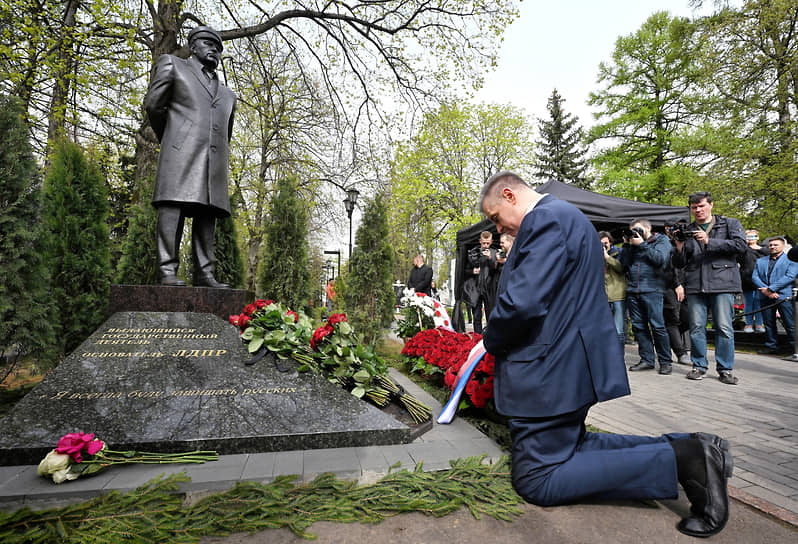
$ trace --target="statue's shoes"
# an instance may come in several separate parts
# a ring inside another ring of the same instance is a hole
[[[216,279],[211,275],[206,275],[202,276],[197,276],[192,284],[196,287],[205,287],[221,289],[226,289],[230,288],[230,285],[216,281]]]
[[[186,282],[180,279],[174,274],[169,274],[171,275],[166,275],[162,277],[160,281],[161,285],[170,286],[186,286]]]

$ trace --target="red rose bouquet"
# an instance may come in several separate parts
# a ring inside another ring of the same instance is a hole
[[[281,304],[271,300],[258,299],[253,303],[246,306],[240,315],[233,315],[229,316],[229,322],[239,328],[241,337],[247,344],[248,352],[262,354],[267,350],[273,353],[280,359],[292,358],[304,364],[310,357],[307,347],[310,336],[311,324],[310,319],[301,312],[297,313]]]
[[[345,314],[337,313],[330,316],[326,323],[315,330],[311,338],[310,345],[318,355],[314,360],[318,366],[315,370],[327,376],[330,380],[350,390],[352,394],[360,398],[364,396],[379,406],[385,406],[393,395],[406,408],[415,421],[421,422],[431,418],[431,409],[407,394],[387,376],[388,371],[386,363],[369,348],[364,347],[348,322]]]
[[[342,312],[334,314],[320,327],[311,334],[310,320],[302,313],[298,314],[273,301],[267,300],[258,300],[244,308],[243,314],[230,316],[230,323],[240,328],[242,340],[247,343],[249,352],[257,354],[249,364],[255,361],[265,350],[269,350],[282,359],[291,358],[301,363],[297,371],[304,372],[309,371],[323,375],[331,381],[343,387],[359,398],[366,398],[378,406],[383,407],[395,396],[417,422],[431,419],[431,410],[407,394],[387,376],[387,364],[369,348],[363,346]]]
[[[37,473],[42,476],[51,477],[55,483],[73,480],[81,476],[91,475],[112,465],[126,464],[203,463],[207,461],[216,461],[219,455],[214,451],[197,451],[182,453],[153,453],[133,451],[115,451],[108,449],[107,445],[92,434],[79,432],[65,434],[59,441],[55,449],[48,453],[38,466]]]
[[[411,371],[430,375],[440,372],[444,372],[444,384],[447,389],[454,390],[456,378],[470,351],[481,339],[481,335],[475,333],[467,334],[457,333],[439,328],[422,331],[409,340],[402,350],[402,354],[413,364]],[[493,387],[495,358],[487,353],[484,358],[479,362],[470,377],[463,396],[463,402],[476,408],[484,408],[489,400],[493,399]]]

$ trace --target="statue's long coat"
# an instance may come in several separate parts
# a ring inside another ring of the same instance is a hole
[[[236,101],[235,93],[220,82],[215,86],[202,71],[202,64],[193,57],[183,59],[170,55],[163,55],[156,61],[144,104],[152,127],[161,143],[157,174],[152,202],[155,206],[174,203],[209,206],[214,214],[221,217],[230,215],[228,187],[229,143],[231,137]]]

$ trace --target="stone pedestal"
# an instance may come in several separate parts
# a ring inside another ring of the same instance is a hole
[[[200,287],[183,287],[152,285],[111,285],[109,301],[109,313],[128,311],[177,312],[185,312],[208,313],[216,315],[226,321],[230,315],[240,314],[245,306],[255,300],[255,294],[250,291],[237,289],[219,289]]]
[[[249,357],[236,327],[209,313],[167,312],[116,312],[0,421],[0,465],[37,464],[66,432],[93,432],[112,449],[163,452],[215,450],[223,454],[409,443],[416,435],[407,426],[320,376],[295,371],[298,365],[290,360],[281,362],[289,370],[283,373],[268,358],[248,367],[244,363]],[[186,293],[189,288],[155,287],[154,292],[170,293],[172,289]]]

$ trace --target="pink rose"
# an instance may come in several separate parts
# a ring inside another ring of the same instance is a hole
[[[80,463],[82,459],[81,453],[84,447],[93,440],[95,435],[93,433],[89,434],[81,432],[77,433],[69,433],[63,436],[59,441],[56,448],[57,453],[69,455],[76,463]]]

